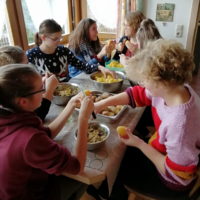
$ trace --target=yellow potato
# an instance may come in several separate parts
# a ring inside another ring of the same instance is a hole
[[[94,78],[97,82],[108,83],[120,82],[122,79],[118,78],[118,79],[113,78],[111,75],[107,75],[106,79],[103,75],[103,74],[98,75],[100,74],[98,74],[94,76]]]
[[[111,61],[109,65],[111,67],[123,68],[124,66],[120,63],[117,61]]]

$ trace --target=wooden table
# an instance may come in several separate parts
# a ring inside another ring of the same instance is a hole
[[[116,127],[119,125],[124,125],[128,127],[133,131],[137,124],[145,108],[136,108],[134,109],[128,106],[126,110],[122,114],[116,122],[110,123],[101,120],[100,122],[106,124],[110,129],[111,133],[104,146],[99,149],[92,151],[87,151],[87,157],[84,172],[83,174],[73,175],[68,173],[64,173],[64,175],[87,184],[92,184],[101,182],[107,177],[109,189],[110,192],[111,190],[120,166],[121,161],[123,157],[126,147],[124,144],[122,144],[118,138],[116,131]],[[72,152],[75,140],[74,133],[77,127],[78,111],[74,111],[72,115],[62,130],[59,135],[54,139],[59,143],[67,147]],[[97,90],[95,89],[88,75],[83,73],[70,80],[70,82],[80,84],[83,89]],[[52,104],[50,111],[47,117],[47,123],[55,118],[63,109],[63,107]],[[123,85],[122,92],[126,88],[130,86],[128,82],[125,81]],[[98,121],[98,116],[96,120]]]

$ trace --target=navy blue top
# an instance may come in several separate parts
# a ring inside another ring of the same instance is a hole
[[[33,64],[41,75],[43,75],[47,72],[49,72],[55,74],[60,80],[61,81],[65,81],[69,80],[68,69],[68,64],[72,65],[76,68],[87,73],[91,73],[98,70],[98,66],[96,65],[91,64],[82,62],[81,60],[74,56],[74,54],[66,47],[62,46],[58,46],[53,54],[46,54],[41,51],[39,47],[37,47],[30,49],[26,52],[29,62]]]

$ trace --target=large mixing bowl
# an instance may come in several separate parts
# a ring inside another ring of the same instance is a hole
[[[88,132],[90,132],[90,136],[94,137],[93,138],[92,140],[96,140],[97,141],[91,141],[89,135],[88,136],[88,140],[87,149],[90,150],[94,150],[99,148],[105,143],[108,138],[110,134],[110,130],[108,126],[102,123],[101,123],[94,121],[93,122],[89,122],[88,127]],[[102,134],[102,131],[104,135],[105,134],[102,138],[98,137],[97,134]],[[76,128],[75,133],[75,139],[77,139],[77,131],[78,131]],[[95,136],[97,136],[96,139],[95,138]]]
[[[53,96],[53,100],[52,100],[54,104],[62,106],[66,105],[70,99],[81,91],[80,88],[77,84],[73,83],[68,83],[68,82],[66,83],[60,83],[56,89]]]
[[[121,80],[121,81],[109,83],[99,82],[95,80],[95,77],[101,75],[101,72],[95,72],[91,74],[90,77],[93,82],[95,86],[98,91],[114,92],[115,92],[120,90],[123,84],[124,78],[124,74],[121,72],[116,72],[116,78],[120,78]]]

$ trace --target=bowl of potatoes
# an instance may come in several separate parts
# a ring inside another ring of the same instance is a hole
[[[87,142],[87,149],[90,150],[94,150],[99,148],[105,143],[108,138],[110,134],[110,130],[108,126],[102,123],[101,123],[94,121],[90,121],[88,125]],[[77,134],[78,130],[76,128],[75,133],[75,139],[77,139]]]
[[[90,79],[92,80],[94,84],[96,89],[99,91],[111,92],[115,92],[120,90],[123,84],[124,78],[124,74],[120,72],[116,72],[116,76],[114,79],[111,75],[107,75],[105,78],[104,75],[100,72],[95,72],[90,75]]]
[[[70,83],[66,82],[68,83],[62,83],[58,84],[58,85],[54,92],[52,101],[53,101],[54,104],[62,106],[66,105],[70,99],[81,91],[80,87],[76,84],[74,83]]]

